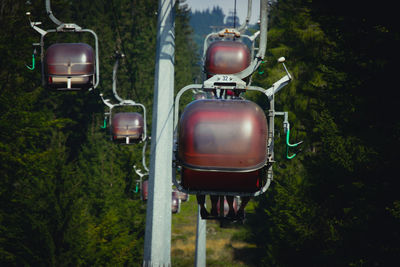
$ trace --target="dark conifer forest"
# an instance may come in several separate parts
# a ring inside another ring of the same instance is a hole
[[[397,78],[399,60],[400,32],[395,6],[388,1],[369,3],[362,1],[280,0],[271,2],[266,60],[253,77],[253,84],[266,88],[286,74],[277,59],[283,56],[294,80],[276,95],[276,110],[289,111],[292,140],[304,140],[301,152],[292,161],[285,158],[286,149],[281,120],[277,118],[275,148],[274,180],[267,193],[254,199],[256,211],[246,217],[244,239],[257,245],[258,266],[398,266],[400,262],[400,199],[398,173],[400,142],[400,122],[397,109],[399,102]],[[112,99],[112,72],[115,50],[123,52],[127,57],[119,63],[117,89],[123,99],[132,99],[145,105],[148,111],[148,129],[151,136],[151,113],[153,94],[158,0],[95,0],[91,1],[51,0],[54,16],[65,22],[72,22],[96,32],[99,38],[100,70],[100,84],[95,90],[84,92],[53,92],[41,87],[40,48],[36,55],[36,69],[30,70],[25,66],[32,64],[33,43],[38,43],[41,36],[30,27],[26,11],[31,12],[31,21],[41,21],[43,30],[55,27],[46,14],[44,1],[0,0],[0,266],[140,266],[142,262],[146,206],[135,191],[137,176],[131,166],[141,164],[142,145],[120,146],[110,142],[109,132],[102,128],[105,108],[98,93]],[[175,89],[191,84],[200,72],[197,41],[192,34],[189,10],[175,8]],[[92,42],[91,37],[84,34],[54,34],[47,42]],[[204,13],[203,20],[219,24],[222,10],[216,9]],[[265,99],[256,94],[246,93],[245,97],[266,108]]]
[[[114,54],[117,49],[127,56],[120,62],[117,77],[117,89],[120,97],[140,102],[147,107],[150,123],[153,94],[158,1],[139,0],[87,1],[52,0],[51,5],[55,17],[64,22],[72,22],[96,32],[99,39],[100,71],[100,85],[90,92],[52,92],[42,88],[40,68],[40,47],[37,51],[35,71],[29,70],[26,65],[32,66],[32,43],[38,43],[41,36],[30,27],[26,11],[31,12],[31,21],[42,21],[41,29],[56,28],[46,14],[45,1],[12,1],[5,0],[0,2],[0,58],[1,62],[0,81],[0,133],[0,266],[139,266],[142,260],[145,219],[145,205],[140,199],[140,193],[135,193],[137,176],[132,168],[134,164],[141,166],[142,145],[120,146],[110,142],[109,131],[102,129],[105,107],[98,95],[102,93],[114,103],[112,91],[112,69],[115,61]],[[196,59],[190,39],[190,29],[188,25],[188,11],[176,9],[176,87],[191,83],[198,71],[193,63]],[[92,35],[65,33],[49,35],[44,42],[86,42],[93,46]]]

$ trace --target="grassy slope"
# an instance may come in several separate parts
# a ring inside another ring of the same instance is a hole
[[[206,258],[207,266],[257,266],[256,250],[255,245],[243,241],[244,229],[245,225],[238,223],[227,223],[222,229],[219,222],[208,220],[207,225]],[[190,196],[189,201],[181,203],[181,208],[180,213],[173,215],[172,222],[172,251],[171,255],[172,259],[172,266],[194,266],[197,218],[197,204],[195,196]],[[254,202],[251,201],[245,209],[249,216],[252,212]],[[210,202],[206,206],[211,207]]]

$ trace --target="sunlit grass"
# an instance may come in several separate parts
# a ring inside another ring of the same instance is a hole
[[[208,220],[207,223],[206,257],[207,266],[250,266],[234,258],[236,253],[237,255],[241,251],[250,251],[255,249],[255,245],[247,243],[239,238],[237,238],[243,230],[243,226],[239,223],[225,223],[221,229],[220,222]],[[197,224],[197,204],[195,196],[190,196],[189,201],[181,203],[181,208],[180,213],[172,215],[172,233],[171,256],[172,266],[193,266],[195,257],[196,230]],[[251,200],[245,211],[254,211],[254,206]],[[209,199],[207,198],[208,206],[210,206]]]

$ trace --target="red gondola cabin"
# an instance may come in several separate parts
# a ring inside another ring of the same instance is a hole
[[[138,113],[134,112],[121,112],[123,113],[118,113],[113,116],[111,125],[112,129],[112,137],[115,142],[130,144],[138,141],[142,139],[144,128],[144,121],[142,115]]]
[[[179,127],[178,150],[178,158],[182,166],[182,184],[185,189],[192,190],[204,190],[232,192],[255,192],[261,188],[262,170],[268,160],[267,153],[267,134],[268,130],[266,118],[262,109],[255,103],[245,100],[197,100],[188,105],[182,114]]]
[[[148,197],[148,180],[144,180],[142,183],[141,194],[142,192],[142,199],[143,201],[147,201]]]
[[[47,87],[59,90],[75,90],[88,89],[94,86],[95,76],[95,58],[92,46],[82,43],[58,43],[50,46],[46,51],[44,62],[45,82]]]
[[[239,41],[216,41],[207,48],[205,62],[205,71],[209,77],[218,74],[232,74],[237,73],[245,69],[250,65],[251,59],[249,48],[243,43]]]

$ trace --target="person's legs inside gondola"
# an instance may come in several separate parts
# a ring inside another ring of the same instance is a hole
[[[236,214],[234,208],[234,196],[226,196],[227,201],[229,208],[229,210],[227,216],[229,218],[235,218]]]
[[[209,214],[205,206],[205,197],[207,196],[198,194],[197,196],[196,194],[198,205],[200,205],[200,214],[203,219],[206,219],[209,215]]]
[[[237,213],[237,217],[240,219],[244,219],[245,217],[245,212],[244,210],[246,206],[250,199],[250,197],[249,196],[243,197],[245,196],[241,197],[241,204],[239,209]]]
[[[218,217],[218,204],[219,196],[217,195],[210,195],[211,203],[212,204],[211,211],[211,215],[215,217]]]

